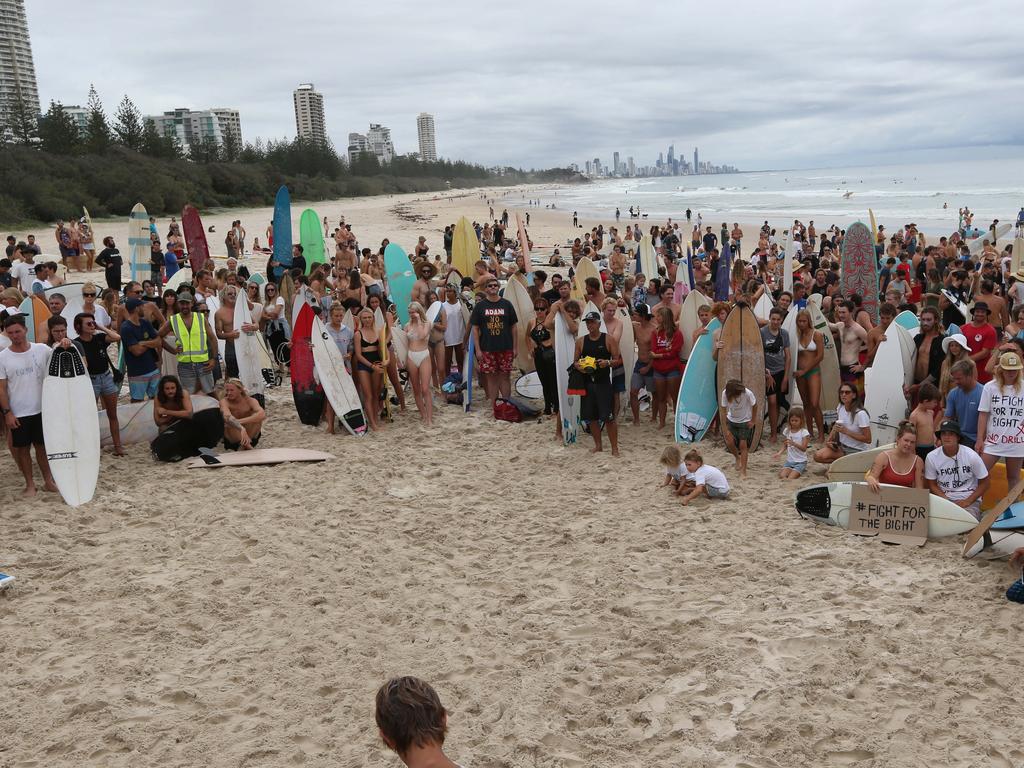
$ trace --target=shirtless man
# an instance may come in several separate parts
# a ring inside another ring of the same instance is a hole
[[[931,307],[926,307],[920,313],[920,332],[913,338],[917,351],[917,355],[913,377],[913,384],[907,389],[907,393],[912,396],[914,403],[918,398],[918,391],[925,382],[938,386],[940,379],[942,365],[945,355],[941,345],[943,337],[938,309]]]
[[[639,392],[642,387],[650,393],[654,392],[654,378],[651,354],[651,339],[655,329],[650,310],[646,304],[639,304],[635,311],[635,318],[632,322],[637,349],[637,357],[631,381],[629,399],[634,425],[639,425],[640,421],[639,412]]]
[[[347,244],[339,242],[336,246],[335,256],[334,258],[335,268],[339,274],[347,273],[356,267],[356,259],[354,251],[349,248]]]
[[[621,245],[615,245],[609,257],[609,267],[611,274],[612,281],[616,291],[620,294],[624,291],[625,279],[626,258]]]
[[[865,366],[861,365],[859,356],[866,343],[868,332],[854,320],[855,305],[848,300],[837,303],[836,310],[837,323],[829,323],[830,330],[839,334],[839,357],[841,380],[859,386]]]
[[[417,279],[412,289],[410,302],[418,302],[422,307],[427,307],[432,303],[429,297],[433,292],[432,279],[436,276],[437,272],[436,267],[430,262],[425,260],[418,261],[414,269]]]
[[[147,320],[156,328],[160,328],[165,320],[157,302],[144,300],[140,308],[141,318]],[[142,300],[144,292],[141,283],[134,281],[130,281],[123,287],[125,300],[133,298]],[[125,308],[125,303],[117,305],[117,316],[112,326],[118,329],[127,318],[128,314]]]
[[[252,450],[260,441],[262,425],[266,418],[266,413],[254,397],[249,395],[240,381],[236,378],[229,378],[225,383],[224,396],[220,404],[221,411],[224,418],[224,434],[223,443],[226,450]]]
[[[615,340],[617,346],[621,341],[624,322],[618,311],[618,303],[616,299],[610,297],[605,299],[601,306],[602,319],[605,325],[608,337]],[[618,414],[620,409],[620,395],[625,392],[625,368],[621,365],[612,369],[613,405],[613,413]]]
[[[584,288],[585,295],[583,303],[591,302],[597,307],[602,307],[606,298],[602,290],[602,284],[599,278],[590,277],[585,279]]]
[[[995,293],[995,285],[992,279],[981,279],[980,288],[975,297],[976,301],[985,302],[990,308],[991,323],[999,332],[1009,324],[1009,313],[1006,299]]]
[[[652,316],[656,316],[658,311],[661,307],[666,306],[672,310],[674,320],[678,325],[681,309],[681,305],[673,303],[674,293],[674,285],[666,285],[662,287],[659,295],[660,299],[659,303],[655,305],[651,308],[651,312]]]
[[[225,366],[225,373],[228,378],[237,377],[239,373],[235,349],[235,340],[240,337],[242,332],[252,332],[258,330],[258,325],[250,323],[243,324],[241,330],[234,330],[234,324],[235,304],[238,297],[238,287],[229,285],[222,289],[220,293],[220,306],[214,314],[214,328],[217,338],[223,342],[223,355]]]
[[[897,313],[896,308],[893,304],[886,302],[879,307],[880,324],[869,330],[867,335],[866,344],[865,367],[870,367],[873,363],[874,358],[878,348],[882,341],[887,329],[894,319]]]

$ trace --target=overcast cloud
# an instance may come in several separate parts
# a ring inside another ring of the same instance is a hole
[[[425,2],[201,2],[182,0],[163,6],[99,0],[28,0],[27,5],[41,99],[83,104],[92,81],[110,114],[126,92],[146,114],[177,108],[235,107],[241,111],[243,138],[294,136],[293,88],[310,81],[324,94],[327,128],[339,152],[345,150],[349,131],[365,132],[371,120],[390,127],[397,152],[417,151],[415,117],[422,110],[436,115],[438,152],[446,158],[545,168],[598,157],[608,163],[614,150],[648,165],[671,143],[686,157],[699,145],[702,159],[753,169],[901,160],[921,150],[1011,154],[1024,144],[1024,74],[1019,46],[1024,23],[1019,4],[1007,2],[782,2],[583,2],[564,0],[502,4],[465,0]]]

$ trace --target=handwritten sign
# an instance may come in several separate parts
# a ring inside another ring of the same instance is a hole
[[[849,530],[857,535],[877,536],[881,541],[921,546],[927,541],[930,503],[928,490],[883,486],[878,494],[874,493],[866,484],[858,484],[853,487],[849,515]]]

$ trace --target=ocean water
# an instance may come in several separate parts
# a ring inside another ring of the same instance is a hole
[[[844,227],[857,220],[868,222],[868,208],[890,231],[911,222],[930,233],[956,229],[959,208],[965,205],[975,212],[974,225],[983,229],[994,219],[1013,221],[1024,204],[1024,157],[1005,160],[959,161],[946,163],[749,172],[737,174],[603,180],[585,184],[562,187],[542,197],[542,204],[555,203],[558,209],[591,217],[612,218],[617,205],[626,221],[629,205],[638,206],[653,221],[684,220],[686,208],[702,214],[704,223],[715,227],[724,222],[759,223],[767,219],[774,226],[783,226],[798,218],[806,224],[812,219],[818,227],[836,224]]]

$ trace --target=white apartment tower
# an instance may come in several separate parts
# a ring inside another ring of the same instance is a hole
[[[300,84],[293,93],[297,136],[309,139],[321,144],[326,143],[327,137],[324,115],[323,96],[315,91],[313,83]]]
[[[231,132],[241,144],[240,114],[237,110],[222,108],[194,111],[187,108],[177,108],[159,115],[147,115],[144,119],[154,123],[158,133],[163,136],[174,136],[181,146],[186,148],[191,144],[211,137],[218,146],[223,146],[226,136]],[[79,108],[66,108],[64,110],[80,121],[75,111]]]
[[[0,122],[6,122],[8,112],[20,100],[29,114],[36,118],[40,113],[39,97],[27,22],[23,0],[0,0]]]
[[[370,147],[370,151],[374,153],[381,164],[389,163],[393,160],[395,153],[393,144],[391,138],[390,129],[379,124],[372,124],[371,122],[366,138]]]
[[[419,153],[422,160],[426,162],[436,162],[438,158],[436,147],[436,136],[434,118],[431,114],[425,113],[420,113],[417,118],[417,128],[419,144]]]

